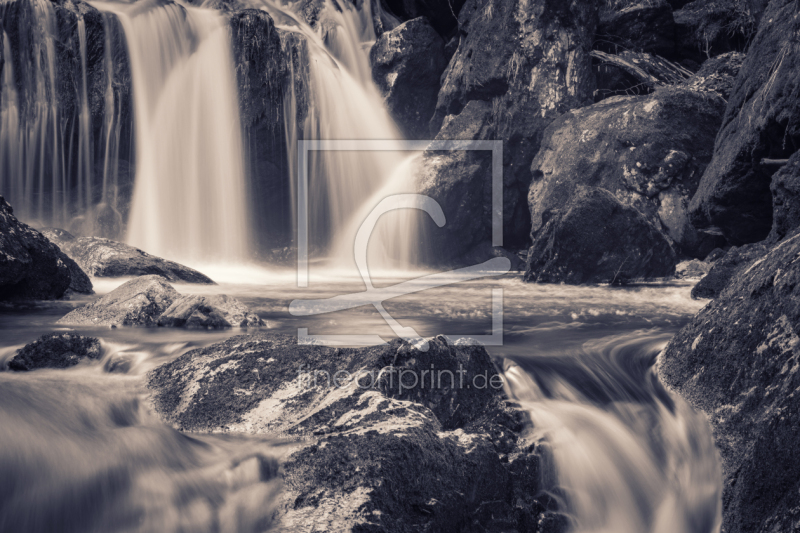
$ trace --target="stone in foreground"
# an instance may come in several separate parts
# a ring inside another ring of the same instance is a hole
[[[10,370],[21,371],[26,371],[44,368],[66,368],[76,365],[83,359],[98,360],[102,354],[101,346],[98,339],[69,333],[62,334],[48,334],[25,346],[10,360],[8,366]]]
[[[359,349],[298,345],[295,337],[261,333],[233,338],[186,354],[152,371],[147,378],[156,412],[183,431],[210,431],[280,434],[297,440],[285,463],[283,500],[278,515],[281,532],[308,529],[331,531],[522,531],[540,515],[534,498],[538,491],[538,456],[522,452],[524,415],[504,401],[500,378],[483,346],[451,346],[444,337],[429,339],[429,351],[399,340],[380,346]],[[517,484],[531,494],[529,499],[515,498]]]
[[[163,312],[158,321],[158,326],[209,329],[220,329],[234,327],[246,327],[263,326],[264,322],[239,301],[227,295],[214,295],[210,296],[189,295],[179,297]]]
[[[543,216],[545,223],[529,251],[527,268],[524,278],[528,282],[577,284],[594,283],[610,283],[615,284],[671,276],[674,272],[677,261],[675,253],[665,236],[649,222],[639,211],[622,203],[607,190],[596,188],[582,188],[562,209],[549,211]]]
[[[800,234],[796,234],[777,245],[735,276],[715,300],[702,309],[691,322],[675,336],[659,359],[658,370],[662,379],[695,407],[708,414],[722,461],[724,482],[722,530],[727,533],[782,532],[797,531],[797,518],[800,507],[800,439],[798,435],[798,417],[800,413],[800,278]]]
[[[179,296],[178,292],[159,275],[148,275],[132,279],[114,290],[91,303],[72,311],[58,321],[57,324],[92,326],[153,326],[157,325],[159,317]]]
[[[129,277],[133,276],[158,275],[171,282],[214,284],[213,280],[195,270],[172,261],[153,256],[139,249],[120,242],[98,237],[76,237],[63,230],[57,229],[46,229],[43,234],[54,242],[88,274],[97,277]]]

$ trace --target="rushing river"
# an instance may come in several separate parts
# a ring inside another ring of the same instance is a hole
[[[472,336],[492,333],[492,289],[503,288],[503,345],[488,348],[504,367],[514,393],[534,420],[536,436],[550,442],[553,467],[542,482],[556,497],[569,493],[569,508],[581,531],[618,533],[669,532],[704,533],[719,530],[720,471],[706,420],[663,389],[653,373],[656,356],[674,333],[703,305],[689,298],[689,282],[649,284],[625,288],[523,284],[517,274],[500,277],[438,288],[386,301],[385,308],[396,320],[426,336],[440,334]],[[101,337],[105,354],[101,361],[69,369],[0,374],[0,531],[259,531],[268,522],[275,482],[246,470],[274,468],[271,457],[281,458],[281,444],[264,437],[185,435],[163,425],[145,406],[144,373],[190,350],[242,332],[194,331],[159,328],[74,328],[74,332]],[[309,334],[378,334],[391,339],[391,330],[372,306],[326,315],[295,317],[287,311],[291,300],[325,297],[364,290],[361,281],[312,277],[308,289],[297,289],[296,273],[255,269],[205,269],[221,283],[216,286],[176,285],[181,293],[225,293],[240,299],[268,322],[269,331],[296,335],[298,328],[308,328]],[[54,324],[61,316],[95,297],[0,309],[0,359],[4,363],[21,346],[48,332],[68,330]],[[121,280],[95,280],[98,295],[113,289]],[[129,361],[122,372],[108,372],[118,360]],[[384,287],[400,280],[386,278],[374,284]]]

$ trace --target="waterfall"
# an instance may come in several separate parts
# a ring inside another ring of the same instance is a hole
[[[145,1],[133,4],[97,3],[96,7],[116,14],[121,22],[128,45],[133,83],[136,138],[136,178],[128,225],[127,241],[154,254],[174,259],[237,262],[246,260],[249,249],[248,214],[246,209],[244,165],[235,71],[226,20],[222,14],[211,10],[169,3]]]

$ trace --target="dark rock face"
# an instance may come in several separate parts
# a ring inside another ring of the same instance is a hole
[[[433,27],[442,37],[447,38],[455,32],[459,24],[459,14],[466,0],[385,0],[384,5],[388,7],[391,12],[402,20],[409,20],[424,16],[429,20]]]
[[[676,36],[679,56],[700,63],[709,58],[732,51],[744,51],[755,34],[768,0],[696,0],[682,5],[673,14],[676,26]]]
[[[706,239],[695,231],[689,220],[687,206],[712,155],[714,139],[724,111],[724,101],[719,97],[675,87],[660,89],[647,97],[614,97],[594,105],[568,112],[545,130],[541,149],[530,166],[534,177],[528,195],[534,239],[545,223],[543,217],[548,211],[560,208],[583,186],[601,187],[610,191],[623,203],[640,211],[655,227],[660,228],[685,252],[702,258],[708,252]]]
[[[60,319],[57,323],[68,325],[103,326],[155,326],[160,316],[179,296],[176,290],[161,277],[157,275],[148,275],[132,279],[104,296],[87,305],[72,311]]]
[[[684,83],[691,90],[703,92],[714,92],[720,95],[727,101],[731,94],[737,77],[746,56],[739,52],[729,52],[706,60],[697,72]]]
[[[238,337],[189,353],[152,371],[147,377],[157,412],[181,430],[277,433],[300,438],[283,466],[284,484],[283,502],[277,517],[285,530],[314,527],[330,530],[403,532],[408,531],[523,530],[517,516],[524,510],[513,506],[515,491],[539,492],[538,456],[523,452],[519,435],[525,421],[521,411],[510,406],[495,387],[500,379],[483,347],[449,345],[443,337],[430,339],[427,353],[402,341],[364,349],[340,349],[298,344],[294,337],[259,334]],[[527,509],[533,525],[540,511]],[[500,462],[499,453],[508,453],[508,463]],[[460,384],[474,384],[468,389]]]
[[[605,9],[601,11],[600,23],[597,29],[597,47],[612,53],[623,50],[656,54],[669,58],[674,58],[676,49],[676,29],[672,7],[666,2],[642,2],[615,10],[611,9]]]
[[[789,159],[788,163],[773,176],[770,188],[772,193],[773,217],[773,225],[768,240],[770,242],[777,242],[789,234],[800,225],[800,150]]]
[[[158,321],[158,326],[209,329],[221,329],[233,327],[240,327],[263,326],[264,322],[240,302],[234,298],[224,295],[202,296],[190,295],[177,298],[161,315]]]
[[[528,266],[523,280],[532,282],[578,284],[591,283],[624,283],[636,280],[670,276],[674,273],[677,260],[669,241],[639,211],[622,203],[609,191],[597,188],[582,188],[559,210],[548,211],[544,216],[545,224],[539,232],[528,254]]]
[[[722,127],[717,137],[714,156],[703,177],[697,193],[691,203],[692,218],[698,226],[718,226],[730,243],[735,245],[760,241],[766,237],[772,226],[772,197],[770,191],[771,169],[760,164],[762,158],[784,159],[800,148],[800,57],[795,40],[800,27],[800,21],[796,16],[796,3],[788,0],[773,0],[762,18],[758,33],[749,50],[729,101]]]
[[[444,42],[430,25],[425,18],[420,17],[404,23],[390,31],[385,32],[377,41],[370,52],[370,60],[374,80],[383,94],[387,106],[392,116],[407,138],[416,139],[429,139],[428,123],[435,109],[442,73],[447,65],[444,49]]]
[[[800,462],[793,459],[798,455],[797,419],[800,408],[798,360],[800,356],[800,268],[795,260],[800,252],[800,235],[787,238],[734,277],[730,284],[683,329],[675,336],[659,359],[659,373],[665,382],[694,406],[708,414],[722,461],[724,480],[722,529],[728,533],[795,531],[799,501]]]
[[[0,195],[0,300],[41,299],[54,299],[61,298],[69,288],[91,290],[91,284],[83,273],[82,278],[77,272],[73,282],[72,272],[76,266],[69,267],[70,260],[59,248],[39,232],[20,222],[14,217],[12,207]]]
[[[768,247],[760,243],[755,243],[732,248],[724,255],[715,261],[709,272],[693,288],[691,294],[694,299],[715,299],[736,275],[747,268],[768,251]]]
[[[9,370],[25,371],[43,368],[66,368],[76,365],[83,359],[99,359],[102,354],[101,346],[98,339],[69,333],[45,335],[22,348],[9,362]]]
[[[174,262],[152,256],[141,250],[120,242],[98,237],[75,237],[66,231],[58,229],[48,229],[44,231],[46,236],[56,243],[89,275],[99,277],[119,277],[157,275],[169,281],[190,283],[213,284],[213,280],[197,271]]]
[[[503,208],[504,246],[524,247],[528,241],[529,225],[525,198],[530,182],[529,164],[538,149],[543,129],[564,112],[592,102],[594,83],[589,54],[597,18],[597,8],[592,2],[536,0],[532,2],[489,0],[468,0],[459,14],[460,43],[444,74],[435,112],[431,122],[431,134],[441,139],[503,140],[504,203]],[[486,182],[485,154],[454,152],[433,157],[438,172],[452,182],[463,181],[474,196],[490,184]],[[450,218],[454,217],[454,207],[434,195]]]

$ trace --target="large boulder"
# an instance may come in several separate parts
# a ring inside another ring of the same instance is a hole
[[[137,248],[120,242],[98,237],[76,237],[61,229],[44,229],[44,234],[54,242],[88,274],[97,277],[120,277],[157,275],[171,282],[214,284],[213,280],[193,269],[149,254]]]
[[[21,348],[8,364],[10,370],[25,371],[43,368],[66,368],[76,365],[84,359],[98,360],[103,353],[98,339],[69,333],[53,334],[44,335],[35,341]]]
[[[58,320],[57,324],[92,326],[156,326],[160,316],[179,296],[176,290],[159,275],[147,275],[135,278],[123,284],[104,296],[84,306],[74,310]]]
[[[83,272],[55,245],[42,234],[17,220],[10,205],[0,195],[0,300],[39,299],[60,299],[70,287],[77,292],[92,292],[91,283]]]
[[[762,158],[779,159],[788,157],[800,147],[800,54],[795,42],[800,25],[795,2],[791,0],[773,0],[765,13],[729,100],[722,127],[717,137],[713,159],[706,170],[696,194],[691,203],[692,217],[697,226],[718,226],[730,243],[735,245],[760,241],[769,234],[772,224],[772,200],[770,182],[774,168],[761,165]]]
[[[370,60],[373,78],[384,97],[387,106],[392,116],[407,138],[416,139],[426,139],[430,138],[428,123],[434,112],[440,85],[440,78],[447,65],[444,49],[444,42],[431,26],[425,18],[420,17],[406,22],[387,32],[380,37],[370,51]]]
[[[732,247],[722,256],[716,260],[708,273],[692,288],[691,297],[697,299],[711,299],[716,298],[735,276],[746,269],[757,260],[763,257],[769,248],[760,242],[736,247]]]
[[[263,326],[264,322],[239,301],[227,295],[215,295],[209,296],[190,295],[177,298],[161,315],[158,320],[158,325],[165,327],[176,327],[208,329],[221,329],[233,327],[244,327]]]
[[[620,284],[639,280],[665,277],[673,274],[677,263],[676,255],[666,237],[657,229],[635,208],[625,205],[607,190],[587,187],[579,190],[559,209],[545,212],[545,224],[539,232],[528,254],[528,265],[523,280],[531,282],[579,284],[592,283],[605,283]]]
[[[797,435],[800,416],[800,375],[798,371],[800,358],[800,266],[796,259],[800,253],[800,235],[795,234],[776,246],[736,276],[717,298],[701,310],[695,318],[674,337],[659,358],[658,371],[663,381],[709,417],[722,462],[724,480],[722,530],[727,533],[788,532],[797,530],[797,510],[800,506],[800,440]]]
[[[800,151],[797,151],[788,161],[786,165],[773,176],[770,187],[772,194],[773,216],[773,225],[768,240],[772,242],[777,242],[789,234],[800,225]]]
[[[155,408],[168,422],[185,431],[215,431],[278,434],[297,439],[283,466],[284,490],[278,517],[281,532],[309,528],[340,531],[494,531],[529,530],[545,507],[534,500],[539,490],[538,456],[525,450],[520,434],[525,420],[520,410],[502,400],[502,381],[484,348],[475,346],[451,346],[443,336],[428,340],[428,350],[397,340],[383,346],[356,349],[297,344],[296,337],[261,334],[237,337],[191,352],[152,371],[147,377]],[[514,497],[526,489],[529,499]]]
[[[715,245],[712,239],[695,231],[688,218],[688,204],[697,189],[700,178],[712,156],[714,139],[726,106],[721,97],[677,87],[665,87],[648,96],[614,97],[588,107],[570,111],[558,119],[545,131],[541,149],[531,164],[533,179],[528,196],[534,238],[545,224],[543,217],[548,211],[562,207],[581,186],[601,187],[610,191],[622,202],[639,210],[651,223],[660,228],[685,252],[703,258]]]
[[[503,224],[504,246],[523,247],[529,242],[529,220],[525,198],[530,182],[529,164],[538,150],[543,130],[556,118],[570,109],[580,107],[592,101],[594,90],[594,77],[589,54],[597,19],[597,8],[594,2],[538,0],[468,0],[459,14],[459,45],[442,78],[442,86],[431,122],[431,134],[440,139],[503,140]],[[448,154],[437,154],[432,162],[438,169],[423,173],[428,176],[438,173],[459,188],[470,191],[471,196],[491,203],[491,196],[484,196],[484,190],[491,190],[485,171],[486,154],[453,151]],[[433,195],[442,206],[446,216],[452,219],[461,204],[448,203],[445,198]],[[446,248],[454,256],[466,252],[451,245]],[[454,188],[448,184],[444,189],[450,192]]]

